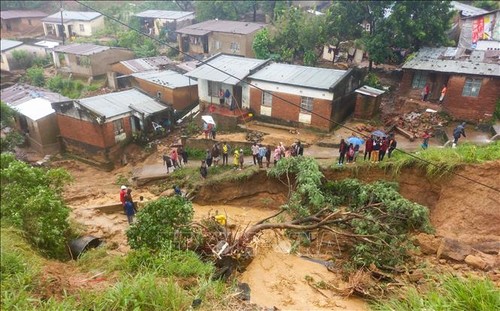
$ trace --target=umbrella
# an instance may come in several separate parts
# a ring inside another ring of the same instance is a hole
[[[364,140],[358,137],[354,136],[347,138],[347,142],[351,144],[352,142],[353,146],[359,145],[360,146],[362,146],[364,144]]]
[[[379,130],[375,130],[375,131],[371,133],[372,135],[380,138],[385,137],[387,137],[386,133],[382,132],[384,131]]]
[[[213,120],[212,116],[204,115],[206,116],[203,116],[201,117],[203,121],[204,121],[208,124],[211,124],[215,125],[215,121]]]

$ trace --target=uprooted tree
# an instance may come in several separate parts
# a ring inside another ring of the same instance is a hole
[[[251,261],[253,256],[250,244],[255,237],[264,230],[283,230],[303,232],[308,236],[320,231],[327,232],[343,238],[351,262],[358,266],[394,267],[404,261],[411,246],[408,234],[415,231],[430,231],[428,208],[404,199],[397,191],[397,185],[393,183],[381,182],[365,184],[353,179],[338,181],[326,181],[315,160],[307,157],[292,157],[280,160],[276,166],[269,170],[269,176],[276,178],[288,187],[288,201],[273,215],[243,229],[239,229],[218,223],[212,216],[198,222],[191,222],[192,210],[190,202],[181,198],[161,199],[163,203],[149,206],[139,214],[137,223],[129,231],[129,239],[133,238],[132,247],[136,247],[136,241],[142,241],[146,244],[151,244],[151,236],[140,236],[130,233],[155,230],[158,237],[159,231],[166,233],[164,237],[176,242],[163,242],[155,240],[154,249],[166,244],[194,250],[206,257],[212,257],[225,276],[229,275],[234,269],[243,270]],[[183,214],[172,210],[184,210],[188,221],[181,220]],[[175,215],[174,219],[168,219],[168,214]],[[170,211],[164,214],[158,209]],[[279,218],[284,221],[272,221]]]

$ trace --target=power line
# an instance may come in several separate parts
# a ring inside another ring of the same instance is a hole
[[[330,119],[311,110],[303,108],[299,105],[294,103],[271,92],[265,90],[249,82],[239,78],[229,73],[210,64],[204,60],[199,60],[164,41],[144,33],[138,29],[134,28],[111,16],[99,11],[88,5],[83,3],[78,0],[73,0],[77,3],[89,9],[99,13],[111,20],[144,36],[145,36],[158,43],[166,46],[193,60],[199,61],[203,64],[208,66],[230,77],[235,79],[241,83],[244,83],[283,101],[291,105],[306,111],[312,115],[314,115],[333,124],[344,128],[363,137],[367,138],[369,136],[355,129]],[[426,160],[406,151],[396,148],[396,150],[411,157],[434,167],[438,169],[442,169],[442,166]],[[450,172],[453,174],[467,180],[500,193],[500,190],[487,184],[482,183],[464,175],[454,172]]]

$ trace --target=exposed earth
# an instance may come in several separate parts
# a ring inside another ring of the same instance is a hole
[[[311,280],[317,282],[322,281],[340,287],[344,284],[340,275],[329,272],[323,265],[300,258],[301,253],[291,252],[291,242],[278,232],[270,231],[259,236],[254,243],[256,256],[245,272],[238,276],[238,280],[249,284],[251,291],[251,302],[262,306],[288,310],[367,310],[367,304],[359,298],[344,298],[330,290],[321,290],[310,285]],[[430,180],[419,170],[412,169],[403,171],[395,180],[399,181],[401,194],[411,200],[429,207],[431,220],[438,236],[453,238],[469,243],[492,242],[500,243],[500,198],[495,191],[473,184],[457,176],[452,176],[446,179]],[[65,189],[64,198],[72,209],[71,218],[82,224],[85,234],[103,238],[115,254],[124,254],[129,250],[125,234],[128,224],[123,213],[105,213],[94,207],[119,202],[118,190],[123,178],[129,178],[133,170],[141,165],[161,163],[161,156],[173,141],[167,139],[161,143],[155,153],[146,156],[138,147],[131,147],[127,150],[128,164],[111,172],[105,172],[74,160],[55,160],[53,165],[66,168],[74,178],[74,182]],[[228,184],[219,185],[214,191],[213,186],[201,188],[194,201],[195,219],[217,212],[228,214],[228,222],[244,227],[274,213],[284,201],[286,193],[282,185],[268,178],[263,170],[238,187]],[[493,187],[500,188],[498,176],[500,161],[465,167],[460,173]],[[366,182],[384,179],[393,181],[395,176],[374,167],[360,173],[355,170],[325,171],[325,176],[329,179],[356,177]],[[283,130],[268,130],[271,134],[266,136],[266,143],[273,144],[279,141],[290,143],[297,139],[297,134],[291,134]],[[132,188],[135,201],[142,195],[146,202],[157,198],[155,185]],[[301,141],[313,145],[321,138],[317,134],[299,133]],[[219,137],[228,141],[241,140],[240,134],[230,134]],[[336,153],[334,148],[321,148],[330,151],[317,154],[320,159]],[[498,270],[488,274],[500,284]],[[430,262],[436,265],[441,264],[433,257]],[[440,267],[452,270],[458,266]],[[192,165],[198,165],[197,161],[191,161]],[[472,270],[463,265],[466,271]]]

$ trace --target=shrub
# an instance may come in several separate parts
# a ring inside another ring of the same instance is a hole
[[[127,230],[127,234],[129,245],[134,249],[138,249],[144,247],[155,250],[166,248],[182,248],[186,246],[191,236],[192,232],[190,226],[194,211],[191,202],[179,196],[169,197],[170,198],[163,197],[147,204],[137,215],[137,221]]]
[[[25,78],[29,84],[40,87],[45,85],[45,81],[44,72],[42,67],[35,66],[27,69]]]
[[[12,56],[16,64],[16,68],[19,68],[24,69],[32,66],[33,62],[33,57],[28,51],[24,50],[15,50],[12,52]]]
[[[55,258],[67,258],[65,245],[66,237],[70,232],[68,220],[69,210],[65,205],[60,195],[63,186],[71,179],[69,174],[62,169],[53,169],[47,170],[32,167],[23,162],[15,160],[12,154],[1,154],[1,188],[2,196],[0,213],[2,218],[2,223],[7,223],[24,231],[29,242],[38,247],[43,254]]]

